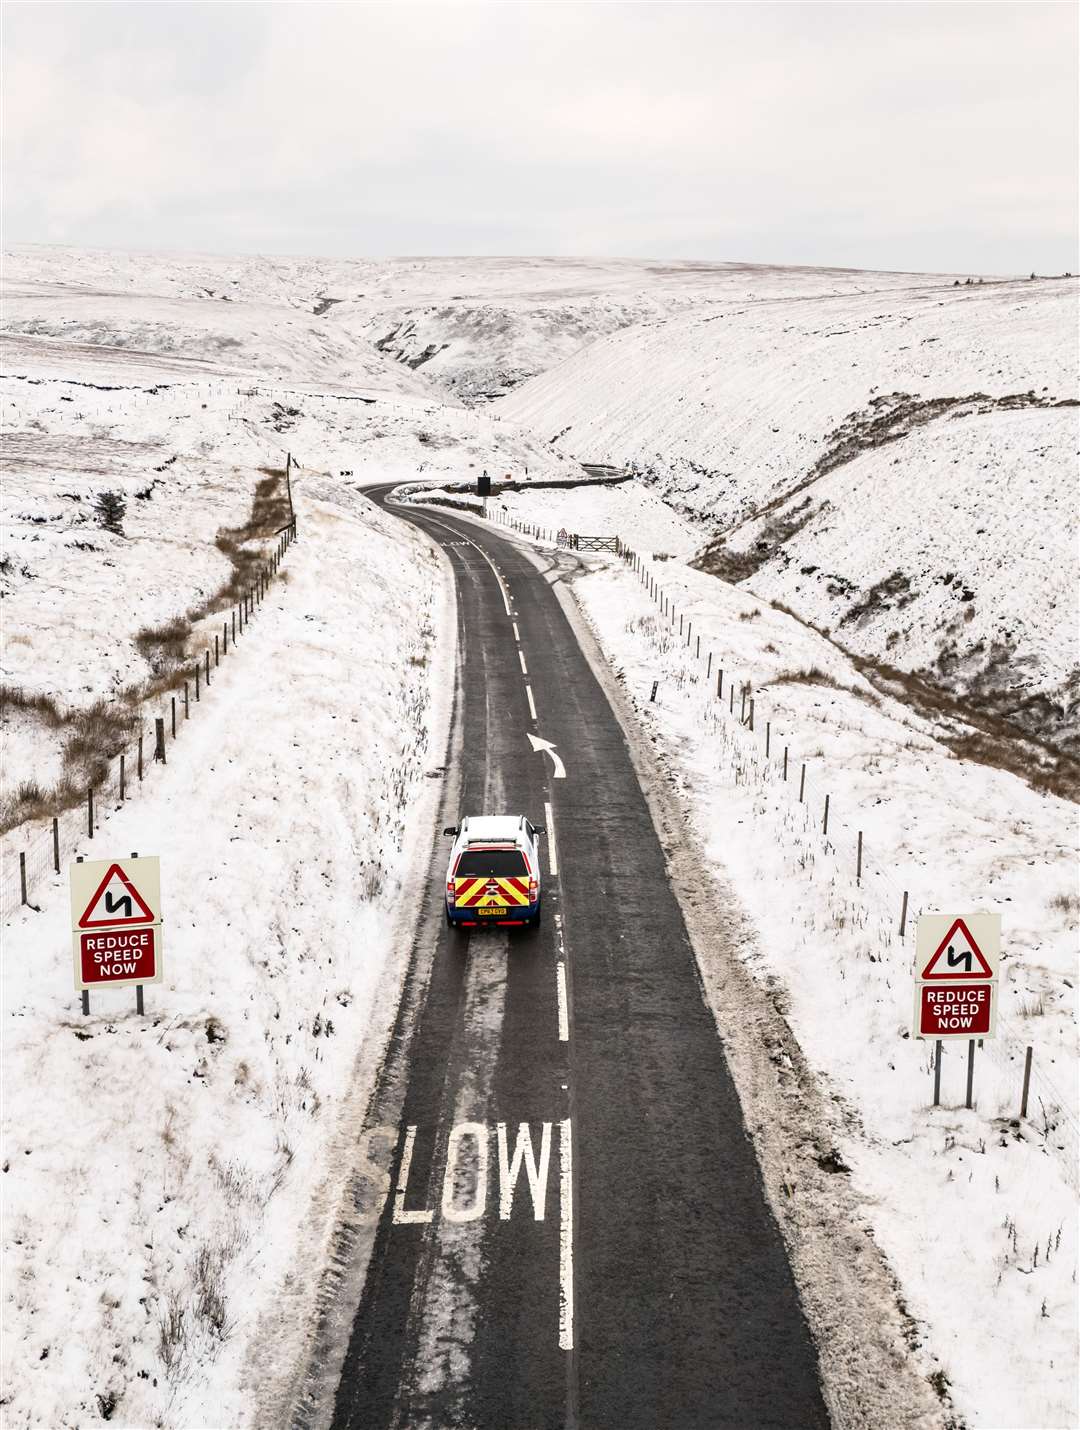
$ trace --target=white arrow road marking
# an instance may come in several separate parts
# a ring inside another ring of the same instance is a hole
[[[554,770],[553,778],[560,779],[566,778],[566,771],[563,762],[557,753],[555,747],[552,743],[528,732],[528,737],[534,751],[544,750],[548,752],[553,760]]]

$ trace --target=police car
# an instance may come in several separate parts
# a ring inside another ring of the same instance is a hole
[[[451,926],[474,927],[498,925],[508,927],[539,926],[541,915],[541,893],[538,837],[545,828],[533,826],[525,815],[515,816],[469,816],[462,819],[460,826],[447,827],[443,833],[454,837],[446,878],[445,908],[447,921]]]

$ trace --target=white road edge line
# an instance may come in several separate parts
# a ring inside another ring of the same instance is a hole
[[[573,1226],[571,1120],[565,1119],[560,1122],[560,1279],[558,1344],[561,1350],[572,1350],[574,1345],[573,1280]]]
[[[537,712],[530,684],[526,684],[526,691],[531,717],[534,721],[538,720]]]
[[[553,877],[558,875],[558,864],[554,825],[553,809],[549,802],[545,802],[544,806],[545,814],[545,822],[548,850],[549,874]]]
[[[519,658],[521,669],[523,674],[527,675],[528,672],[523,652],[519,650]]]
[[[569,1041],[568,1013],[566,979],[566,965],[561,959],[557,964],[557,990],[558,1008],[559,1040],[565,1043]]]

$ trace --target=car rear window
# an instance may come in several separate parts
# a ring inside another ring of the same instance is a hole
[[[463,852],[459,859],[456,871],[457,876],[515,877],[527,875],[527,866],[523,853],[514,849],[471,849]]]

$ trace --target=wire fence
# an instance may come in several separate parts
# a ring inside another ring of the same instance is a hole
[[[823,849],[833,855],[840,869],[847,870],[859,900],[873,920],[874,933],[882,943],[902,949],[914,977],[917,920],[924,910],[890,873],[891,851],[877,852],[865,836],[856,812],[836,806],[831,792],[803,761],[792,761],[785,735],[753,678],[724,668],[720,656],[702,640],[648,564],[633,550],[623,546],[621,557],[648,590],[673,637],[706,676],[709,694],[704,718],[729,722],[740,738],[742,759],[736,776],[787,789],[789,798],[803,808],[806,828],[817,829]],[[978,1105],[991,1118],[1018,1123],[1023,1115],[1038,1134],[1045,1150],[1058,1158],[1066,1181],[1075,1190],[1080,1190],[1080,1123],[1070,1102],[1047,1073],[1028,1056],[1032,1047],[1015,1021],[998,1011],[995,1037],[979,1040]],[[944,1050],[944,1059],[954,1065],[953,1083],[962,1053],[966,1057],[968,1042],[957,1040],[957,1048]],[[934,1055],[928,1046],[927,1075],[934,1076]]]
[[[242,640],[296,536],[295,515],[280,533],[270,558],[253,571],[251,584],[232,609],[219,613],[221,626],[205,622],[196,633],[196,644],[166,689],[154,693],[137,712],[125,745],[111,754],[105,776],[88,786],[79,802],[59,811],[48,821],[19,825],[6,836],[0,846],[0,917],[7,919],[24,907],[38,910],[37,898],[68,860],[87,846],[110,815],[136,796],[158,765],[166,765],[173,745],[205,700],[209,700],[220,664]]]

